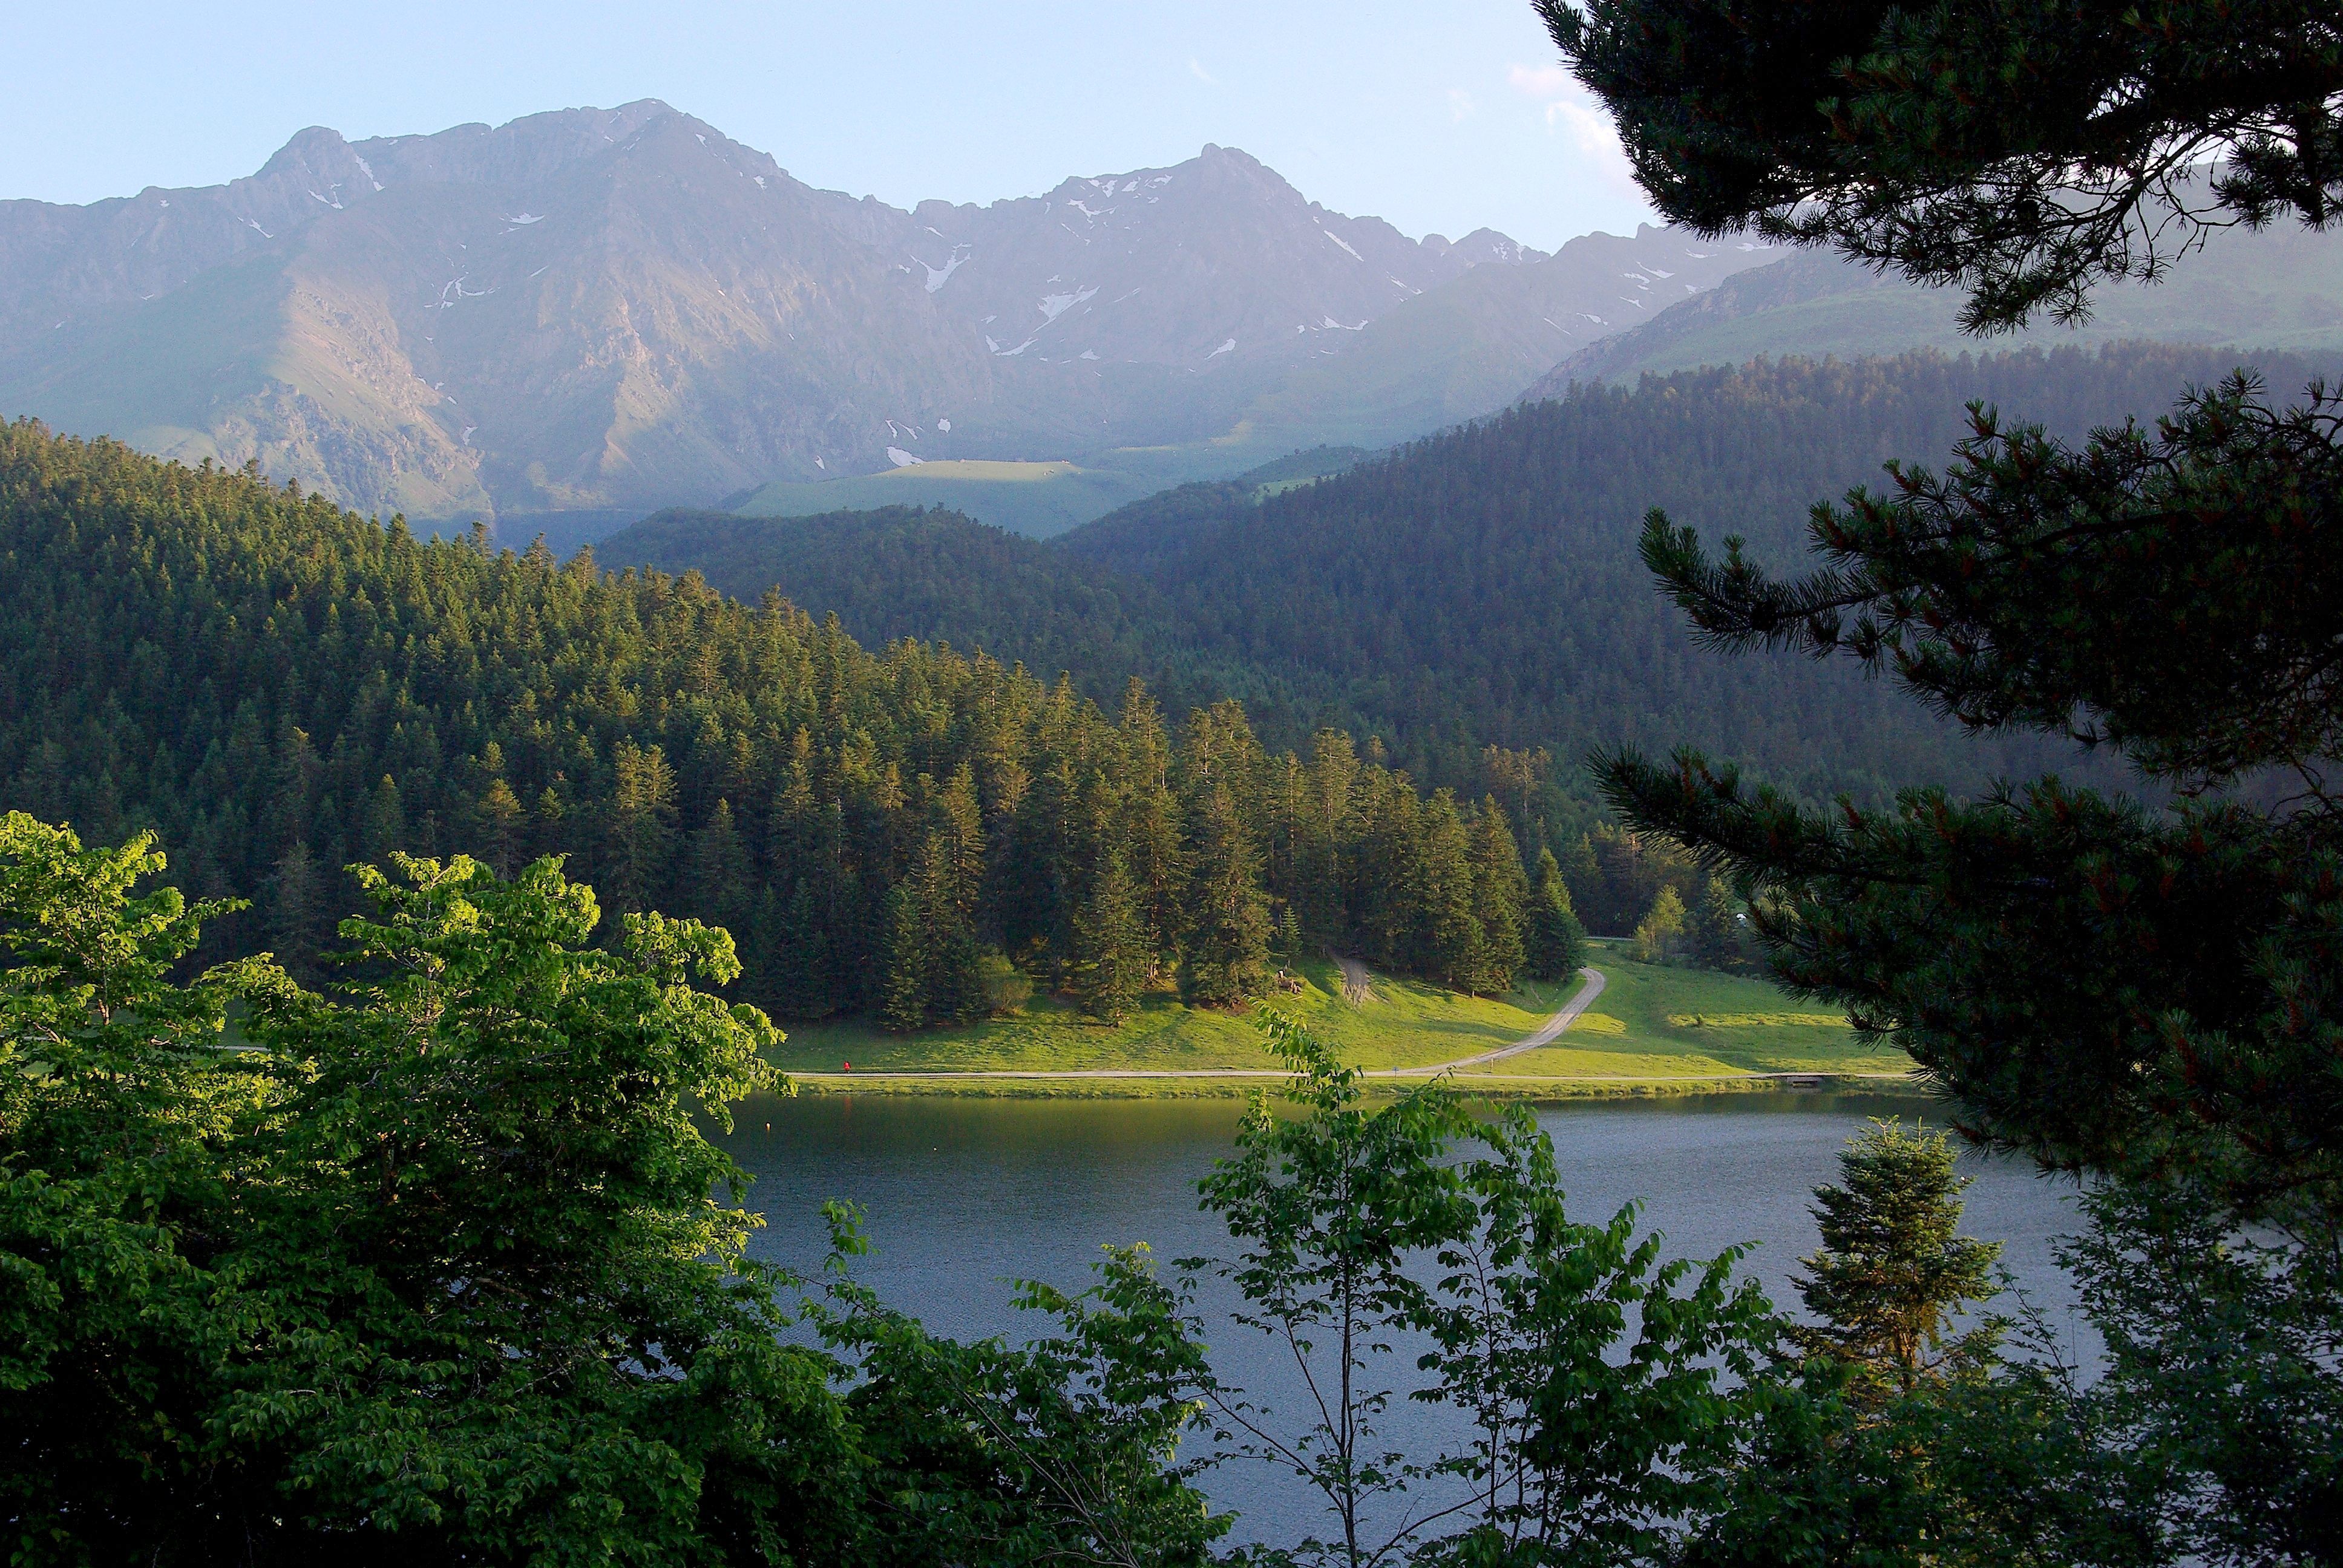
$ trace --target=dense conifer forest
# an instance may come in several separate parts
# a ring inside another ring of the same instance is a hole
[[[1176,982],[1192,1001],[1226,1005],[1263,987],[1274,942],[1342,940],[1380,963],[1473,991],[1503,991],[1523,962],[1529,887],[1505,811],[1443,790],[1428,795],[1338,734],[1315,735],[1300,755],[1264,748],[1238,703],[1222,700],[1172,719],[1136,684],[1108,708],[992,659],[903,640],[875,652],[773,598],[752,608],[687,579],[415,538],[245,474],[162,464],[112,443],[62,440],[24,423],[0,432],[0,753],[12,759],[11,804],[107,839],[154,827],[196,890],[256,899],[256,911],[215,927],[214,944],[273,950],[303,965],[357,896],[341,867],[390,854],[470,852],[503,871],[558,851],[616,908],[697,915],[740,933],[743,995],[799,1018],[870,1008],[900,1029],[982,1014],[1008,961],[1112,1018],[1144,988]]]
[[[1264,496],[1248,484],[1190,484],[1041,545],[940,512],[847,515],[783,523],[699,513],[653,518],[601,547],[605,562],[701,569],[724,590],[752,598],[769,586],[871,642],[908,635],[978,648],[1053,674],[1063,668],[1102,701],[1134,674],[1182,702],[1235,695],[1272,743],[1302,748],[1322,725],[1378,739],[1416,777],[1470,794],[1503,785],[1486,767],[1489,745],[1554,758],[1518,823],[1566,856],[1595,812],[1576,761],[1594,746],[1697,744],[1818,799],[1845,789],[1869,798],[1925,777],[1974,789],[1992,776],[2078,767],[2075,752],[2036,737],[1963,737],[1857,673],[1792,656],[1723,660],[1684,636],[1674,608],[1653,593],[1634,545],[1643,512],[1656,505],[1715,535],[1743,534],[1758,559],[1795,559],[1810,504],[1855,485],[1877,484],[1889,459],[1945,453],[1966,433],[1964,403],[1976,398],[2071,438],[2101,423],[2162,414],[2178,385],[2211,382],[2236,367],[2234,351],[2136,344],[2107,350],[1777,363],[1647,377],[1634,387],[1592,386],[1423,440],[1328,478]],[[2321,367],[2288,356],[2259,357],[2275,393],[2295,396]]]

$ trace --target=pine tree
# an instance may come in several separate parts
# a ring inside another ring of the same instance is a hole
[[[327,874],[304,841],[296,839],[277,860],[272,880],[267,939],[280,964],[297,978],[311,980],[318,974],[318,960],[335,935]]]
[[[1114,831],[1126,854],[1130,871],[1140,900],[1152,979],[1182,940],[1184,925],[1183,895],[1188,869],[1182,844],[1178,806],[1170,781],[1171,744],[1157,707],[1141,682],[1134,677],[1125,692],[1119,728],[1125,787]]]
[[[792,883],[786,901],[769,887],[769,913],[759,919],[760,940],[769,929],[769,984],[779,1010],[787,1016],[811,1019],[828,1017],[840,1010],[840,983],[829,933],[818,910],[809,883],[801,878]]]
[[[885,901],[885,925],[880,981],[880,1020],[886,1028],[900,1032],[912,1032],[925,1027],[930,1019],[930,980],[933,960],[925,903],[915,883],[905,881],[890,890]]]
[[[970,868],[956,848],[950,813],[943,813],[941,823],[930,831],[925,842],[914,886],[926,922],[926,1012],[932,1018],[965,1023],[981,1017],[987,1007],[980,947],[970,919],[975,896],[969,886]]]
[[[1687,917],[1686,940],[1692,961],[1706,968],[1726,971],[1742,966],[1745,961],[1742,934],[1743,914],[1730,887],[1721,877],[1710,876],[1700,899]]]
[[[1147,966],[1144,929],[1136,890],[1119,850],[1110,850],[1096,877],[1090,895],[1078,909],[1074,920],[1076,994],[1085,1012],[1106,1022],[1118,1025],[1137,1010]]]
[[[649,909],[668,876],[675,830],[677,780],[661,748],[620,741],[613,753],[613,788],[608,812],[608,839],[603,890],[620,911]]]
[[[1425,809],[1402,778],[1374,766],[1363,770],[1360,779],[1357,849],[1344,869],[1352,939],[1366,960],[1383,968],[1424,970]]]
[[[480,859],[501,877],[509,878],[518,864],[524,810],[508,781],[500,776],[493,779],[476,809],[481,824]]]
[[[1473,824],[1472,838],[1475,907],[1483,935],[1473,990],[1483,995],[1502,995],[1510,990],[1525,960],[1524,927],[1528,890],[1515,839],[1494,797],[1484,799]]]
[[[1483,963],[1483,936],[1477,910],[1477,893],[1470,838],[1455,809],[1452,791],[1438,790],[1423,809],[1419,949],[1421,968],[1453,990],[1470,990],[1478,983]]]
[[[1266,981],[1270,922],[1267,901],[1261,889],[1259,858],[1227,787],[1215,785],[1202,796],[1195,830],[1187,920],[1189,934],[1182,969],[1182,990],[1192,1004],[1230,1007],[1260,992]]]
[[[1279,908],[1276,925],[1275,948],[1280,956],[1290,962],[1301,959],[1306,949],[1305,940],[1292,904],[1288,902]]]
[[[751,912],[749,877],[749,852],[728,800],[719,799],[706,822],[692,836],[688,859],[686,910],[706,922],[725,927],[740,944]]]
[[[540,792],[533,810],[530,830],[537,854],[558,852],[563,847],[568,809],[561,795],[553,784],[548,784]]]
[[[930,813],[931,827],[941,838],[945,863],[939,874],[957,919],[973,933],[979,925],[986,873],[986,841],[983,816],[971,766],[964,761],[956,768],[937,798]]]
[[[1534,978],[1551,981],[1567,980],[1586,963],[1586,934],[1577,919],[1565,879],[1551,848],[1542,848],[1529,905],[1525,944],[1528,972]]]
[[[1968,1178],[1959,1175],[1947,1135],[1906,1131],[1892,1119],[1854,1140],[1839,1156],[1843,1184],[1815,1188],[1814,1213],[1821,1233],[1822,1250],[1802,1261],[1798,1293],[1821,1324],[1799,1331],[1798,1339],[1809,1352],[1850,1362],[1873,1392],[1910,1392],[1950,1359],[1969,1356],[1991,1344],[1998,1329],[1989,1321],[1963,1337],[1950,1335],[1951,1323],[1966,1306],[1997,1293],[1993,1270],[2002,1247],[1957,1235]]]
[[[1584,910],[1582,924],[1598,909],[1603,885],[1602,868],[1589,835],[1582,833],[1570,849],[1563,868],[1564,880],[1574,911]],[[1612,926],[1609,930],[1615,932],[1622,928]]]
[[[1303,781],[1305,816],[1296,826],[1296,893],[1302,906],[1301,922],[1312,930],[1340,941],[1352,934],[1346,857],[1355,849],[1359,831],[1358,807],[1355,794],[1361,767],[1349,735],[1322,729],[1314,735]]]
[[[391,776],[383,775],[368,798],[360,835],[363,859],[372,863],[381,864],[392,850],[408,848],[407,823],[399,791]]]

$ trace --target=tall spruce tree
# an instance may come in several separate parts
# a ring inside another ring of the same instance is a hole
[[[1183,992],[1192,1002],[1210,1006],[1232,1006],[1260,992],[1267,978],[1271,924],[1267,900],[1262,890],[1258,856],[1229,789],[1218,783],[1205,791],[1197,807],[1187,920],[1189,933],[1182,979]]]
[[[930,1020],[930,1002],[934,955],[926,902],[918,885],[907,879],[891,890],[885,900],[883,948],[880,959],[880,1021],[891,1031],[910,1032],[923,1029]]]
[[[1550,847],[1541,848],[1536,877],[1531,891],[1526,925],[1525,954],[1528,971],[1534,978],[1548,980],[1565,980],[1584,965],[1587,948],[1584,931],[1576,916],[1565,879]]]
[[[970,881],[970,869],[956,840],[951,809],[939,810],[940,823],[928,836],[912,887],[926,926],[926,1010],[932,1019],[965,1023],[982,1016],[986,1004],[980,945],[972,921],[976,893]]]
[[[508,876],[517,868],[521,849],[525,813],[508,781],[500,775],[492,778],[478,806],[483,862],[492,867],[499,875]]]
[[[760,932],[769,942],[768,986],[780,1010],[792,1017],[816,1019],[830,1016],[841,1007],[833,948],[808,880],[795,879],[785,900],[769,884],[759,920]]]
[[[1745,960],[1743,911],[1728,883],[1721,877],[1710,876],[1698,900],[1686,912],[1686,939],[1689,957],[1696,965],[1726,971],[1740,967]]]
[[[1476,910],[1482,931],[1478,968],[1470,990],[1481,994],[1501,995],[1510,990],[1525,960],[1524,930],[1528,890],[1517,845],[1499,803],[1492,796],[1483,799],[1472,825],[1472,854]]]
[[[1473,990],[1483,973],[1484,936],[1478,910],[1478,893],[1470,836],[1456,809],[1453,793],[1443,789],[1436,792],[1422,811],[1420,925],[1416,936],[1421,968],[1452,989]]]
[[[1893,1120],[1875,1124],[1840,1152],[1841,1183],[1815,1188],[1813,1212],[1821,1234],[1822,1249],[1802,1261],[1796,1285],[1801,1300],[1820,1322],[1797,1332],[1804,1347],[1850,1362],[1874,1392],[1912,1392],[1924,1378],[1938,1375],[1947,1361],[1973,1360],[1998,1333],[1990,1321],[1956,1335],[1955,1322],[1969,1306],[1999,1293],[1993,1270],[2002,1247],[1958,1235],[1968,1178],[1960,1175],[1947,1134],[1905,1129]]]
[[[295,840],[278,859],[273,879],[268,940],[279,963],[297,978],[307,979],[318,974],[320,961],[334,940],[336,902],[331,891],[332,874],[316,859],[306,841]]]
[[[669,874],[668,859],[675,843],[677,779],[661,748],[621,741],[615,750],[612,766],[614,781],[608,814],[605,880],[614,903],[622,910],[640,910]]]
[[[1144,925],[1137,892],[1119,849],[1111,849],[1096,873],[1091,891],[1075,914],[1074,990],[1084,1012],[1110,1024],[1121,1023],[1136,1011],[1143,988],[1147,966]]]
[[[749,882],[749,857],[729,801],[719,798],[706,821],[692,834],[687,890],[692,906],[708,922],[723,927],[739,939],[745,934],[754,909],[754,894]]]
[[[1171,779],[1172,747],[1158,708],[1141,682],[1134,677],[1125,692],[1119,723],[1120,768],[1125,780],[1115,832],[1125,848],[1129,869],[1139,895],[1151,975],[1176,954],[1184,931],[1183,899],[1188,867],[1181,836],[1180,810]]]

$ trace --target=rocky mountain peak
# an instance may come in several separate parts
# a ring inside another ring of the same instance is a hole
[[[1215,437],[1304,367],[1332,374],[1383,316],[1476,273],[1521,273],[1539,254],[1486,229],[1451,245],[1317,205],[1251,154],[1215,143],[1174,166],[1071,178],[1044,194],[979,205],[923,202],[911,211],[800,184],[770,157],[658,99],[349,141],[322,126],[295,135],[255,176],[80,207],[0,203],[0,416],[26,413],[189,458],[251,459],[351,504],[428,518],[706,501],[772,478],[812,480],[942,458],[1047,458]],[[1517,389],[1521,331],[1562,335],[1497,292],[1433,331],[1503,342],[1492,371]],[[1403,332],[1383,384],[1440,385],[1423,417],[1438,422],[1457,383]]]

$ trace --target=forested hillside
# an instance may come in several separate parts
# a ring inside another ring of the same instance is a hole
[[[112,443],[62,440],[23,422],[0,435],[0,748],[7,805],[107,839],[155,826],[191,888],[256,899],[259,910],[218,929],[230,947],[272,946],[297,966],[331,941],[329,921],[355,895],[337,868],[392,851],[470,852],[505,869],[538,852],[563,852],[614,906],[699,915],[739,933],[747,996],[797,1017],[871,1007],[900,1027],[983,1011],[1009,960],[1112,1017],[1144,987],[1176,980],[1192,1001],[1229,1002],[1262,986],[1272,945],[1330,939],[1464,990],[1503,990],[1521,963],[1526,879],[1504,812],[1417,789],[1329,734],[1299,758],[1266,750],[1232,701],[1170,724],[1142,690],[1121,694],[1115,712],[992,660],[907,642],[875,653],[773,598],[749,608],[692,581],[488,550],[480,541],[429,542],[240,473],[161,464]]]
[[[1102,700],[1134,673],[1186,699],[1234,692],[1274,743],[1301,746],[1321,724],[1377,737],[1416,776],[1473,792],[1492,785],[1486,747],[1547,751],[1554,760],[1523,819],[1566,856],[1592,809],[1575,761],[1594,745],[1691,743],[1745,761],[1811,794],[1876,791],[1926,777],[1976,789],[1993,774],[2075,766],[2074,755],[2045,742],[1964,739],[1853,672],[1792,658],[1726,661],[1687,641],[1634,554],[1639,519],[1654,504],[1710,534],[1742,533],[1761,559],[1801,555],[1809,506],[1879,476],[1889,458],[1939,463],[1966,431],[1963,403],[1976,397],[2070,436],[2103,421],[2163,413],[2179,384],[2220,376],[2237,357],[2227,351],[2134,345],[2102,351],[1949,357],[1930,353],[1855,363],[1787,361],[1648,377],[1634,387],[1589,387],[1412,445],[1332,477],[1262,498],[1244,486],[1196,484],[1164,492],[1043,546],[1009,538],[944,513],[886,513],[772,523],[709,515],[651,520],[608,543],[605,561],[702,569],[723,589],[750,598],[771,585],[816,615],[834,609],[868,641],[909,634],[984,649],[1051,675],[1064,668]],[[2297,391],[2317,367],[2296,358],[2261,356],[2276,387]]]
[[[1648,378],[1634,388],[1584,387],[1403,448],[1385,458],[1192,530],[1184,548],[1166,558],[1143,534],[1110,519],[1068,536],[1061,546],[1081,559],[1134,569],[1166,597],[1183,638],[1222,657],[1336,681],[1341,705],[1310,717],[1391,736],[1396,754],[1431,777],[1461,778],[1486,743],[1548,747],[1568,759],[1600,743],[1696,744],[1817,793],[1937,777],[1975,786],[1990,771],[2056,763],[2058,751],[1960,741],[1875,684],[1794,658],[1724,661],[1683,638],[1672,607],[1654,593],[1634,546],[1642,515],[1654,506],[1712,536],[1742,534],[1761,560],[1803,555],[1808,507],[1855,484],[1876,481],[1890,458],[1937,464],[1966,430],[1963,405],[1974,397],[2066,434],[2127,415],[2161,415],[2182,383],[2214,379],[2237,363],[2227,351],[2130,346],[2094,356],[2074,351],[1954,358],[1930,354],[1852,363],[1787,361]],[[2270,359],[2272,378],[2297,391],[2313,369],[2298,360]]]

